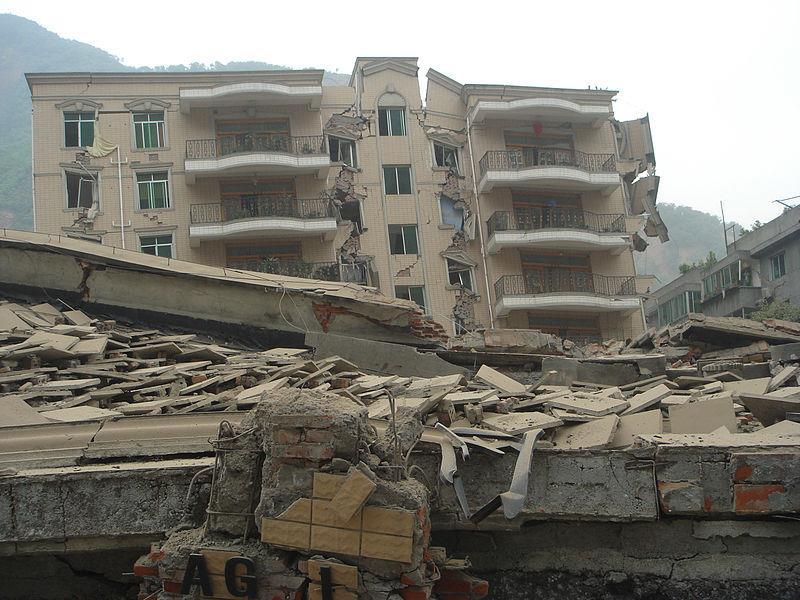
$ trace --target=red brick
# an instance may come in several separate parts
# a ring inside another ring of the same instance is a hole
[[[786,493],[786,489],[784,485],[778,484],[734,484],[734,500],[735,512],[740,513],[766,513],[773,512],[770,507],[770,497],[775,494],[782,494]]]
[[[307,442],[322,443],[326,443],[334,441],[334,432],[329,430],[319,429],[313,429],[305,431],[304,440]]]
[[[275,444],[296,444],[301,441],[302,431],[301,429],[273,429],[273,440]]]
[[[427,600],[430,598],[431,588],[427,586],[409,586],[400,590],[401,597],[405,600]]]

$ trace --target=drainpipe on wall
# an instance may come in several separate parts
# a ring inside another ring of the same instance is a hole
[[[117,158],[118,175],[119,197],[120,221],[121,241],[122,249],[126,249],[125,242],[125,230],[124,211],[121,168],[121,160],[119,146],[118,144],[116,148]]]
[[[31,112],[31,178],[32,200],[33,231],[37,231],[36,224],[36,196],[35,191],[34,150],[34,141],[35,137],[33,134],[34,117],[33,112],[33,106]]]
[[[475,201],[477,221],[477,228],[480,241],[480,251],[484,275],[487,303],[490,320],[490,327],[494,330],[495,324],[487,261],[485,250],[485,242],[483,234],[483,223],[477,186],[476,172],[474,163],[475,161],[471,137],[471,122],[469,112],[466,117],[466,127],[467,139],[470,155],[470,163],[472,178],[472,184]]]

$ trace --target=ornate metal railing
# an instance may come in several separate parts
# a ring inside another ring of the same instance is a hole
[[[340,264],[335,262],[306,262],[302,260],[290,260],[267,257],[259,260],[250,259],[246,260],[229,260],[228,266],[232,268],[296,277],[329,281],[341,281]]]
[[[599,233],[624,232],[626,227],[625,217],[621,214],[599,214],[572,208],[556,207],[518,207],[512,211],[500,211],[493,213],[487,222],[490,237],[496,231],[524,231],[555,228],[585,230]]]
[[[566,292],[587,293],[613,297],[617,296],[636,295],[635,278],[624,276],[607,276],[564,269],[550,269],[546,270],[532,270],[520,275],[508,275],[500,277],[495,283],[495,295],[498,300],[504,296],[533,295],[548,293]]]
[[[615,158],[613,154],[591,154],[574,150],[555,148],[528,148],[513,150],[491,151],[486,152],[479,162],[480,173],[482,177],[488,170],[500,170],[505,171],[544,166],[565,166],[577,168],[588,172],[609,173],[616,172]]]
[[[336,208],[328,198],[300,199],[290,196],[258,195],[244,197],[223,199],[221,203],[198,204],[190,206],[190,223],[197,224],[227,222],[245,219],[272,217],[291,217],[304,219],[325,218],[334,218],[338,215]]]
[[[223,135],[213,139],[186,140],[186,159],[201,159],[216,158],[236,154],[254,152],[271,152],[298,155],[319,154],[328,155],[326,137],[322,135],[293,137],[282,134],[258,133],[250,133],[230,135]]]

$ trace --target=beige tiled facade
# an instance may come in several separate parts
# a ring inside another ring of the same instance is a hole
[[[348,86],[323,86],[321,70],[225,73],[28,74],[33,102],[35,228],[39,231],[72,235],[134,250],[155,236],[170,246],[160,251],[181,259],[221,266],[275,269],[277,263],[301,265],[287,274],[344,278],[377,286],[388,296],[421,287],[427,312],[450,331],[479,326],[541,328],[571,337],[632,337],[643,330],[642,313],[634,282],[633,242],[644,222],[642,202],[634,202],[633,179],[654,166],[647,124],[645,144],[639,138],[640,129],[613,121],[612,92],[461,84],[430,70],[423,103],[415,58],[358,58]],[[66,147],[65,115],[92,113],[95,136],[120,150],[89,158],[83,147]],[[161,146],[137,149],[133,115],[164,113]],[[153,208],[140,198],[138,178],[149,173],[168,174],[168,206]],[[385,194],[384,166],[409,167],[411,193]],[[389,233],[402,226],[416,226],[416,252],[392,254]],[[67,176],[82,175],[95,190],[75,208],[68,208]],[[354,145],[355,161],[350,167],[332,159],[329,145],[332,138]],[[382,135],[379,116],[382,109],[405,121],[401,135]],[[488,223],[494,213],[508,213],[516,225],[499,229],[494,240]],[[437,147],[455,151],[458,166],[437,166]],[[451,279],[448,264],[463,270],[471,291]],[[276,188],[292,198],[280,202],[266,190]],[[323,207],[325,212],[301,210],[299,206]],[[360,228],[349,220],[360,213]],[[526,226],[521,215],[536,215]]]

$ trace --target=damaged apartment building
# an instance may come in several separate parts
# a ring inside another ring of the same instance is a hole
[[[637,337],[644,329],[644,315],[632,252],[645,249],[647,236],[669,239],[655,207],[658,183],[648,117],[620,123],[613,116],[614,91],[494,85],[464,85],[429,69],[425,102],[421,99],[416,58],[357,58],[348,85],[323,85],[323,70],[193,73],[63,73],[26,75],[33,101],[34,207],[36,231],[96,241],[107,245],[209,265],[373,286],[388,296],[414,301],[452,335],[483,328],[531,328],[577,340]]]

